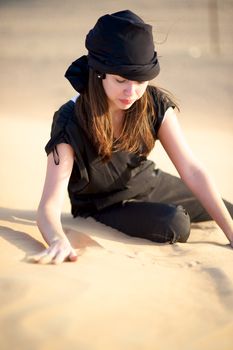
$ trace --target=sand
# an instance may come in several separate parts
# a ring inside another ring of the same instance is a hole
[[[91,219],[73,219],[69,213],[69,201],[66,197],[62,218],[64,229],[79,255],[78,261],[57,266],[32,264],[27,261],[28,256],[41,250],[46,246],[35,224],[35,212],[40,199],[46,167],[46,156],[43,149],[48,139],[52,114],[57,107],[75,94],[63,77],[67,65],[78,56],[85,53],[83,36],[102,12],[110,12],[125,8],[130,8],[152,23],[157,23],[157,41],[161,41],[170,27],[168,39],[164,44],[158,44],[161,57],[162,72],[156,83],[173,91],[180,101],[181,111],[179,118],[189,143],[212,175],[224,197],[233,202],[232,174],[233,162],[231,152],[233,148],[232,91],[232,82],[229,78],[232,71],[232,4],[223,0],[219,6],[220,48],[212,43],[209,34],[207,5],[202,2],[176,1],[118,1],[116,5],[111,2],[86,2],[68,1],[64,3],[60,1],[19,1],[0,2],[1,53],[0,114],[1,129],[0,148],[1,169],[0,174],[1,191],[0,200],[0,349],[24,349],[133,350],[220,350],[229,350],[233,348],[233,254],[224,235],[214,222],[193,225],[189,241],[185,244],[163,245],[131,237],[97,223]],[[176,173],[175,169],[163,151],[158,142],[150,157],[164,170]]]

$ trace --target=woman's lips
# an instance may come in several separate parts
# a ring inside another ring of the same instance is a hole
[[[124,99],[119,99],[121,103],[122,103],[126,105],[131,104],[135,101],[134,100]]]

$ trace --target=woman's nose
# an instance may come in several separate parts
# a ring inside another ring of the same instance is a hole
[[[134,82],[129,81],[124,91],[126,96],[132,96],[134,95],[136,86]]]

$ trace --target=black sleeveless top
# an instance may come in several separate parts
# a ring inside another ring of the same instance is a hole
[[[98,155],[88,136],[80,124],[78,117],[75,113],[75,102],[71,100],[61,106],[54,114],[51,133],[51,137],[45,148],[47,154],[56,150],[56,145],[63,143],[71,144],[75,154],[75,159],[71,175],[68,186],[68,191],[71,203],[71,211],[73,216],[88,216],[102,209],[119,202],[136,198],[150,191],[155,185],[155,179],[154,172],[155,164],[150,160],[145,157],[123,151],[113,152],[110,161],[103,163],[101,159]],[[166,110],[170,107],[175,107],[174,103],[164,94],[155,87],[147,86],[153,98],[155,104],[156,118],[152,131],[156,138],[160,126],[163,120]]]

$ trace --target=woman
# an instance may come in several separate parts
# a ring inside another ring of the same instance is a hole
[[[46,146],[48,157],[47,171],[44,188],[38,211],[37,224],[49,248],[33,257],[34,261],[40,263],[60,263],[66,260],[75,261],[78,256],[64,233],[60,218],[65,192],[68,185],[73,216],[93,217],[98,221],[133,236],[145,238],[162,243],[186,242],[190,232],[190,222],[197,222],[214,219],[223,231],[233,247],[233,205],[227,202],[223,202],[214,185],[199,162],[193,155],[185,141],[174,110],[176,106],[168,94],[159,89],[149,85],[149,81],[155,78],[159,72],[159,64],[154,47],[151,26],[129,10],[102,16],[86,37],[86,46],[89,56],[84,56],[73,62],[65,75],[79,94],[77,98],[66,103],[55,113],[52,127],[51,138]],[[180,175],[181,179],[165,173],[154,167],[154,163],[145,158],[153,148],[156,138],[160,141]]]

